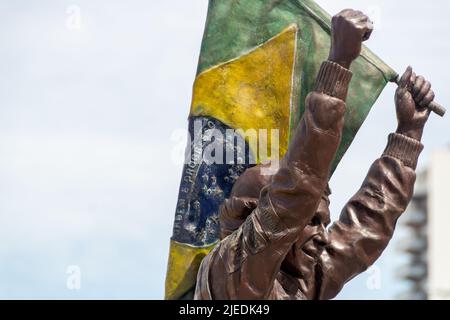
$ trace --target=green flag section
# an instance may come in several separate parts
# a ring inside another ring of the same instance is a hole
[[[192,134],[194,119],[203,121],[205,127],[212,127],[224,131],[228,129],[279,129],[280,157],[286,152],[290,137],[302,116],[305,107],[304,103],[308,93],[312,91],[321,63],[328,58],[330,43],[330,29],[331,17],[312,0],[210,0],[206,25],[192,98],[189,127]],[[202,259],[212,249],[219,239],[218,213],[220,205],[229,194],[236,178],[247,166],[229,167],[222,165],[191,164],[185,165],[177,206],[166,280],[166,299],[193,298],[197,271]],[[347,110],[342,142],[333,165],[334,171],[366,118],[376,100],[388,82],[396,78],[397,74],[371,51],[364,47],[361,55],[352,65],[353,76],[347,100]],[[264,161],[248,143],[249,149],[258,163]]]
[[[238,58],[283,32],[289,25],[296,25],[298,29],[295,68],[293,79],[292,106],[290,121],[290,132],[295,128],[304,110],[304,102],[307,95],[313,88],[317,74],[321,64],[328,56],[330,45],[331,16],[327,13],[312,0],[242,0],[238,1],[222,0],[214,0],[209,2],[209,9],[199,62],[198,71],[199,75],[211,68],[225,62]],[[338,152],[333,168],[334,170],[350,145],[373,105],[388,82],[396,78],[398,74],[367,48],[363,48],[360,58],[353,64],[351,69],[354,74],[351,84],[347,101],[347,112],[342,144]]]

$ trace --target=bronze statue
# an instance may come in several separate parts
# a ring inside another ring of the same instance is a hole
[[[296,130],[286,154],[281,161],[279,169],[272,177],[261,174],[262,165],[247,169],[234,185],[231,195],[222,206],[220,212],[221,241],[203,261],[198,274],[195,299],[330,299],[336,296],[346,283],[374,263],[380,256],[392,237],[397,220],[405,210],[412,196],[417,162],[423,147],[421,140],[423,130],[431,111],[428,107],[435,99],[430,83],[420,76],[416,76],[410,66],[400,79],[395,98],[398,122],[397,131],[389,135],[387,147],[381,157],[374,162],[362,186],[344,208],[339,219],[327,230],[330,220],[328,183],[331,165],[341,140],[348,87],[352,77],[350,65],[360,55],[362,43],[370,37],[373,27],[368,17],[361,12],[347,9],[333,17],[331,50],[328,61],[323,62],[316,81],[315,90],[308,95],[304,115]]]

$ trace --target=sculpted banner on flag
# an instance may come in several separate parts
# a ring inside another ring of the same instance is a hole
[[[287,150],[289,138],[302,116],[306,96],[312,89],[321,64],[328,57],[330,40],[330,27],[331,17],[312,0],[210,0],[206,25],[194,87],[189,119],[189,140],[180,188],[171,243],[166,281],[166,299],[191,299],[193,295],[198,267],[203,258],[219,240],[218,214],[220,205],[229,195],[236,179],[248,168],[256,164],[263,163],[276,153],[281,158]],[[386,84],[398,76],[393,70],[367,48],[363,48],[361,56],[352,65],[353,78],[347,100],[347,111],[342,142],[333,166],[333,171],[341,160]],[[249,132],[253,132],[258,139],[253,139]],[[275,140],[278,148],[273,148]]]

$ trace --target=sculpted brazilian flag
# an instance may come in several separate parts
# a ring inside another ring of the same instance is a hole
[[[287,149],[289,138],[302,116],[306,96],[312,90],[321,64],[329,55],[331,17],[312,0],[210,0],[206,25],[194,87],[189,120],[189,131],[194,141],[196,135],[207,135],[211,130],[224,136],[231,129],[250,130],[278,130],[279,156],[283,156]],[[223,153],[232,152],[236,161],[222,164],[202,161],[202,154],[208,147],[208,140],[203,137],[197,145],[189,144],[187,148],[188,154],[182,176],[171,243],[166,281],[166,299],[188,299],[193,297],[198,268],[203,258],[219,241],[218,213],[220,205],[229,195],[235,181],[248,167],[268,159],[244,136],[244,147],[225,144]],[[333,171],[339,163],[386,84],[396,78],[397,74],[367,48],[363,48],[361,56],[352,64],[353,77],[347,101],[347,110],[342,142],[333,165]],[[269,150],[274,138],[259,136],[258,146],[266,145]]]

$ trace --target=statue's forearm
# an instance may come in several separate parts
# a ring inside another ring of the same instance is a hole
[[[320,296],[323,300],[333,298],[342,288],[344,284],[358,274],[364,271],[378,259],[392,238],[397,220],[405,210],[412,196],[415,179],[415,170],[419,155],[423,148],[421,143],[406,136],[398,134],[391,134],[382,157],[374,162],[361,188],[352,198],[343,209],[339,220],[329,228],[330,243],[321,256],[321,265],[323,269],[322,287]]]
[[[307,96],[305,113],[295,132],[287,152],[280,164],[280,169],[274,176],[272,182],[268,187],[267,194],[276,212],[288,227],[297,227],[300,231],[308,223],[315,211],[319,200],[328,183],[331,165],[340,144],[344,122],[345,106],[345,100],[352,75],[350,71],[330,61],[325,61],[322,66],[319,73],[314,91]]]

